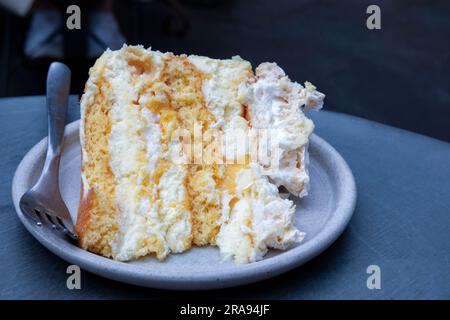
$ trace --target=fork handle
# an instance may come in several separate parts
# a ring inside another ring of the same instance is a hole
[[[57,62],[53,62],[50,66],[48,71],[46,95],[47,99],[48,125],[48,144],[46,157],[40,180],[52,180],[51,183],[54,187],[58,188],[59,165],[61,153],[61,149],[64,133],[66,123],[71,73],[69,68],[64,64]]]
[[[48,122],[48,151],[51,151],[51,156],[60,156],[61,152],[61,146],[63,138],[67,115],[69,91],[70,91],[70,83],[71,73],[69,68],[64,64],[57,62],[53,62],[49,68],[47,79],[47,88],[46,92],[47,100]]]

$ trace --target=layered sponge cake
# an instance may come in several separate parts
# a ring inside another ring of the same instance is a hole
[[[91,68],[81,103],[80,137],[82,149],[82,189],[76,229],[82,248],[121,261],[128,261],[152,254],[162,261],[171,253],[180,253],[194,246],[217,245],[223,257],[233,259],[238,263],[248,263],[262,259],[269,248],[285,249],[295,242],[301,241],[304,235],[294,225],[295,207],[292,201],[280,195],[279,188],[283,188],[294,195],[302,197],[307,194],[309,179],[307,168],[308,160],[307,147],[314,125],[304,114],[303,109],[321,109],[324,97],[310,82],[303,86],[290,80],[275,63],[262,63],[254,72],[250,63],[238,57],[222,60],[158,52],[138,46],[125,46],[117,51],[106,51]]]

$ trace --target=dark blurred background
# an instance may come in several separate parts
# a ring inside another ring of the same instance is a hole
[[[122,42],[150,46],[155,50],[204,55],[216,58],[228,58],[236,54],[256,65],[265,61],[276,61],[292,79],[301,82],[309,80],[327,95],[325,108],[358,116],[450,141],[450,1],[414,0],[405,1],[323,0],[282,0],[274,1],[252,0],[189,0],[57,1],[32,1],[27,9],[7,9],[9,1],[18,4],[21,0],[0,0],[1,77],[0,97],[45,94],[45,80],[49,61],[62,60],[71,67],[73,74],[72,93],[81,95],[89,67],[106,47],[120,47]],[[64,9],[71,4],[79,4],[82,12],[82,30],[67,30],[64,23],[68,16]],[[366,9],[371,3],[381,7],[381,30],[368,30],[366,26]],[[54,30],[50,24],[60,14],[63,23]],[[37,14],[53,9],[54,15]],[[96,16],[95,12],[107,12]]]

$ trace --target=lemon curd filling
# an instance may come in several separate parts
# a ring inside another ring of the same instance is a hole
[[[125,46],[117,51],[107,50],[92,67],[81,103],[80,139],[82,147],[82,190],[77,226],[81,247],[117,260],[128,261],[152,254],[162,261],[171,253],[183,252],[193,246],[217,245],[224,258],[234,259],[238,264],[261,260],[269,248],[284,249],[303,238],[303,234],[294,227],[294,206],[292,201],[279,197],[278,187],[284,183],[283,173],[265,174],[258,163],[250,156],[248,147],[241,148],[241,134],[226,135],[237,131],[247,133],[259,124],[273,127],[280,114],[273,110],[273,101],[268,101],[269,94],[276,95],[277,82],[283,75],[268,79],[268,71],[264,69],[255,75],[249,62],[236,57],[228,60],[219,60],[196,56],[177,55],[144,49],[140,46]],[[304,169],[307,141],[313,127],[297,105],[289,110],[299,113],[293,121],[304,139],[295,141],[292,150],[283,146],[286,154],[294,152],[301,164],[297,163],[296,168]],[[289,187],[299,194],[308,181],[302,176]],[[230,137],[226,142],[236,147],[230,155],[224,148],[225,136]],[[319,106],[322,98],[310,87],[310,100],[316,98]],[[264,108],[271,112],[269,117],[264,117]],[[290,82],[283,78],[287,89]],[[284,106],[274,105],[279,109]]]

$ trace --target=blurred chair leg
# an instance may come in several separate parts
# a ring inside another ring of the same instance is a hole
[[[9,58],[11,42],[11,19],[9,15],[2,11],[2,21],[4,25],[3,31],[2,42],[2,46],[1,69],[1,96],[7,96],[8,86],[9,64]]]
[[[164,26],[167,33],[179,36],[185,35],[188,30],[190,26],[189,14],[185,7],[181,4],[179,0],[166,0],[166,3],[174,10],[174,15],[167,18],[164,22]]]
[[[133,40],[132,38],[133,43],[139,43],[140,37],[140,18],[141,14],[140,13],[142,9],[141,7],[141,3],[137,2],[132,2],[131,4],[132,8],[133,20],[132,32]]]

